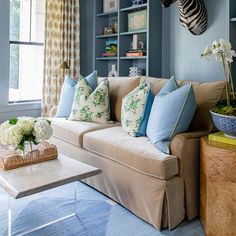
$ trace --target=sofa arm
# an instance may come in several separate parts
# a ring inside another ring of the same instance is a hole
[[[183,178],[185,190],[186,208],[186,214],[188,221],[194,218],[198,215],[199,209],[198,205],[199,203],[199,165],[200,143],[200,137],[208,135],[210,133],[207,131],[198,131],[196,132],[190,132],[177,134],[173,139],[170,146],[172,155],[177,156],[178,160],[179,171],[179,175]]]
[[[55,106],[51,108],[49,112],[49,116],[50,118],[55,117],[55,114],[56,116],[58,106]]]

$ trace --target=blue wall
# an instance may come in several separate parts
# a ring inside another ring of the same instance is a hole
[[[80,73],[84,76],[88,75],[89,74],[93,71],[93,56],[94,50],[93,52],[94,42],[94,33],[93,35],[94,29],[93,30],[94,24],[94,0],[80,0]]]
[[[167,77],[174,75],[176,79],[183,80],[210,81],[223,80],[224,78],[222,65],[221,65],[213,60],[209,61],[201,59],[200,55],[202,51],[206,46],[211,44],[215,40],[222,38],[229,39],[229,15],[228,0],[204,0],[208,13],[208,28],[202,35],[196,36],[193,35],[182,26],[180,25],[179,18],[179,13],[176,3],[167,9],[163,9],[163,47],[162,51],[163,61],[162,67],[163,77]]]

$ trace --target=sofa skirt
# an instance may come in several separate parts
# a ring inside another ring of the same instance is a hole
[[[102,170],[102,174],[84,180],[84,182],[106,195],[120,204],[148,223],[159,229],[169,227],[170,230],[174,228],[185,218],[184,189],[183,178],[179,176],[172,177],[171,179],[163,180],[150,176],[132,169],[115,161],[88,151],[73,145],[57,138],[53,137],[49,141],[57,146],[59,152],[81,162],[94,166]]]

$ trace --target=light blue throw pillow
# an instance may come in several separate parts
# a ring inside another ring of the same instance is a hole
[[[187,130],[191,122],[195,112],[197,106],[193,89],[191,84],[187,84],[179,88],[179,87],[173,76],[155,97],[150,114],[147,126],[147,135],[150,140],[158,149],[167,154],[170,154],[169,146],[172,139],[176,134],[183,132]]]
[[[64,82],[61,90],[61,94],[60,99],[57,110],[56,117],[69,117],[69,115],[70,115],[74,97],[75,92],[77,83],[77,80],[73,79],[69,76],[65,76]],[[95,71],[93,72],[85,78],[88,83],[92,89],[93,91],[97,86],[97,71]]]
[[[94,91],[98,85],[97,72],[98,71],[95,71],[93,72],[86,77],[85,78],[88,83],[92,89]]]

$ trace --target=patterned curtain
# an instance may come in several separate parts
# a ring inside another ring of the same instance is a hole
[[[42,116],[48,116],[50,109],[54,106],[58,105],[59,100],[60,96],[61,88],[64,78],[64,74],[58,68],[61,61],[66,61],[70,68],[70,74],[72,78],[77,78],[79,74],[80,69],[79,40],[79,0],[46,0],[45,31],[45,39],[44,62],[43,94],[42,107]]]

